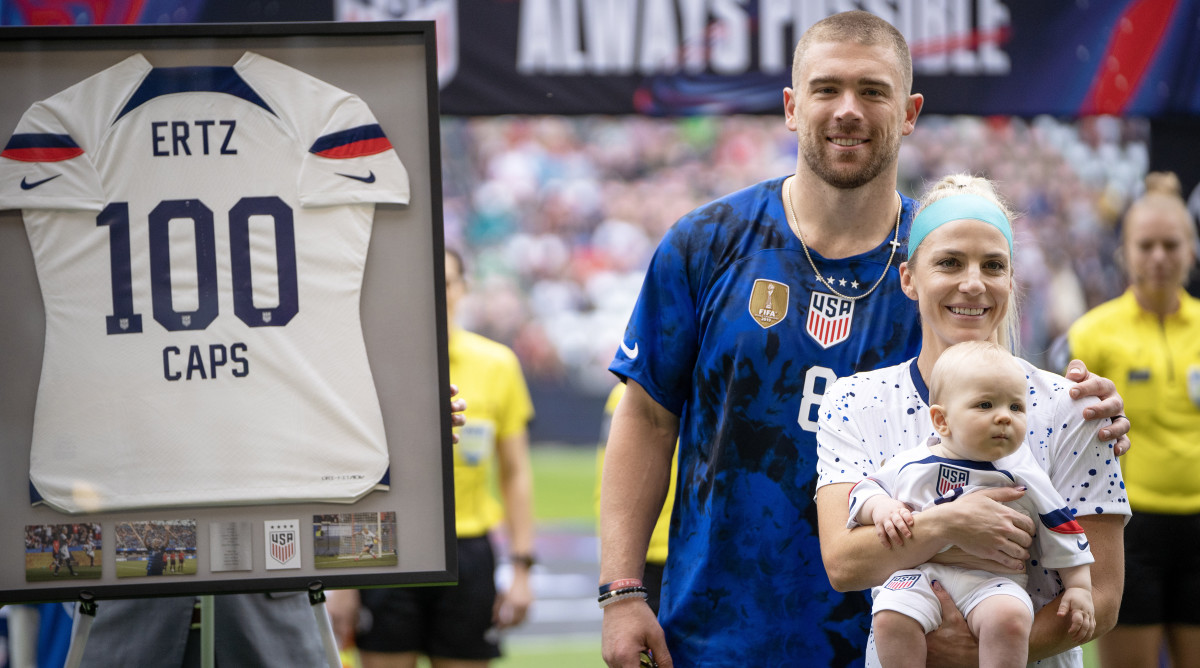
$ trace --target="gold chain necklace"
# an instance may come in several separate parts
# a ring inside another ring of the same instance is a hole
[[[784,183],[783,194],[788,223],[790,227],[799,239],[807,259],[818,281],[837,296],[847,300],[854,301],[867,297],[881,284],[889,270],[899,244],[898,240],[902,211],[902,199],[898,203],[898,211],[896,220],[894,237],[891,243],[892,249],[888,262],[881,275],[867,291],[857,296],[845,295],[834,288],[832,284],[823,277],[815,265],[801,231],[793,209],[791,194],[792,177],[788,177]],[[898,201],[901,196],[897,195]]]

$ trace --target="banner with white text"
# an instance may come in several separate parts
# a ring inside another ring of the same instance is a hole
[[[1005,114],[1028,116],[1045,113],[1068,116],[1102,113],[1156,117],[1200,113],[1200,0],[1114,0],[1083,2],[1046,2],[1042,0],[480,0],[335,0],[335,15],[342,20],[421,19],[437,21],[442,111],[457,115],[518,113],[687,115],[714,113],[771,113],[781,110],[783,87],[790,85],[791,54],[799,34],[821,18],[846,9],[866,9],[895,24],[906,36],[914,56],[915,91],[926,94],[926,113]]]

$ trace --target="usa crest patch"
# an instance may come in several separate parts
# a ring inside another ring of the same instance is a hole
[[[912,588],[918,582],[922,576],[919,574],[904,574],[894,576],[885,583],[884,588],[891,590],[903,590]]]
[[[276,520],[264,522],[264,526],[266,537],[266,569],[280,569],[301,568],[299,545],[299,520]]]
[[[937,479],[937,492],[939,496],[944,496],[948,493],[958,488],[965,487],[969,479],[969,473],[967,470],[945,464],[941,464],[939,468]]]
[[[806,324],[806,332],[825,349],[848,339],[851,331],[854,308],[854,301],[826,293],[814,292],[810,296],[809,312]]]
[[[271,532],[271,555],[274,560],[280,563],[285,563],[289,561],[295,553],[296,537],[294,532],[289,531],[275,531]]]

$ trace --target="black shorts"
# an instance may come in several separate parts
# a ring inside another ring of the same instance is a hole
[[[501,655],[495,633],[490,633],[496,590],[494,577],[495,565],[494,553],[487,537],[461,539],[457,541],[459,583],[455,586],[392,588],[362,590],[361,595],[362,605],[371,613],[371,627],[359,632],[356,643],[361,650],[371,652],[416,652],[433,657],[469,660],[495,659]]]
[[[1200,533],[1200,515],[1169,515],[1148,513],[1135,510],[1124,532],[1125,566],[1125,583],[1118,624],[1141,625],[1176,624],[1200,625],[1200,608],[1196,605],[1200,597],[1200,552],[1195,550],[1193,541]]]
[[[665,568],[665,564],[653,562],[647,562],[644,568],[642,581],[644,586],[648,589],[648,594],[647,603],[655,614],[657,616],[659,610],[663,577]]]

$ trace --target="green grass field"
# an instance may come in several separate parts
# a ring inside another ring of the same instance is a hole
[[[384,554],[374,559],[370,557],[364,557],[359,561],[355,561],[354,557],[314,556],[314,564],[316,568],[348,568],[369,566],[373,567],[382,566],[394,566],[398,564],[397,554],[393,553]]]
[[[53,570],[53,558],[49,552],[26,554],[26,582],[41,582],[62,579],[99,579],[101,575],[101,565],[99,552],[97,555],[97,563],[93,566],[88,566],[88,559],[81,549],[77,552],[71,552],[74,559],[73,565],[76,575],[72,576],[70,570],[65,566],[60,567],[59,572],[56,577]]]
[[[597,450],[586,446],[563,446],[540,444],[531,449],[534,479],[534,517],[540,530],[567,529],[593,531],[595,526],[595,503]],[[493,668],[558,668],[564,666],[575,668],[605,668],[600,653],[600,639],[598,634],[593,638],[568,638],[548,640],[531,640],[519,637],[510,638],[504,642],[505,656],[492,663]]]
[[[116,570],[118,578],[135,577],[151,577],[146,575],[146,561],[142,560],[136,560],[124,561],[118,560],[116,563]],[[182,573],[178,572],[171,572],[165,568],[162,575],[152,577],[168,577],[188,575],[194,575],[197,571],[197,563],[195,559],[185,559],[182,568]]]
[[[533,449],[534,491],[535,517],[539,526],[595,527],[596,449],[583,446],[540,446]]]

